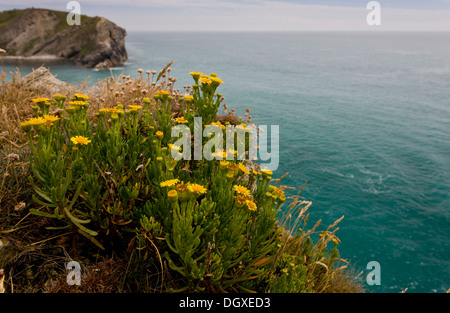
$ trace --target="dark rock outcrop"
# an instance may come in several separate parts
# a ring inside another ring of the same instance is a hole
[[[5,16],[9,17],[9,20],[0,18],[0,47],[6,50],[8,56],[36,57],[49,56],[69,59],[84,67],[103,69],[122,65],[126,61],[128,56],[125,47],[125,41],[126,31],[112,22],[102,17],[95,17],[81,16],[81,24],[70,26],[66,20],[68,12],[57,11],[44,9],[27,9],[1,12]]]

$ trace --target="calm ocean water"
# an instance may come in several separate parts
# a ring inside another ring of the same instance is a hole
[[[367,262],[379,261],[381,272],[381,285],[367,286],[368,292],[399,292],[407,287],[409,292],[445,292],[450,286],[450,33],[311,33],[129,33],[126,39],[129,59],[126,65],[113,72],[135,75],[138,68],[159,70],[173,59],[172,76],[176,77],[178,89],[192,82],[188,71],[215,72],[226,82],[220,88],[229,107],[234,107],[241,116],[249,107],[255,124],[280,125],[280,165],[274,176],[289,172],[284,184],[299,187],[309,180],[301,195],[314,203],[310,209],[310,228],[319,219],[323,220],[322,229],[344,215],[337,234],[341,241],[340,250],[342,257],[355,264],[356,269],[363,272],[361,279],[365,281]],[[68,62],[47,63],[60,79],[75,83],[89,75],[92,83],[111,74],[76,67]],[[20,63],[19,68],[24,75],[31,70],[30,64]]]

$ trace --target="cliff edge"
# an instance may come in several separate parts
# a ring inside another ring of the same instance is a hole
[[[128,56],[125,46],[126,31],[112,22],[102,17],[89,17],[81,14],[81,24],[70,26],[66,20],[68,12],[32,8],[21,10],[12,10],[0,12],[0,47],[6,50],[8,56],[38,57],[36,56],[54,56],[69,59],[84,67],[90,68],[105,69],[121,65],[127,60]]]

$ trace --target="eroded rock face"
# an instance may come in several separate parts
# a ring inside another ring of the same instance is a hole
[[[67,12],[56,11],[44,9],[26,9],[20,11],[0,29],[0,47],[6,50],[8,55],[13,56],[35,57],[40,56],[54,56],[69,59],[84,67],[103,69],[123,65],[128,57],[125,47],[126,30],[102,17],[92,17],[82,16],[80,25],[69,26],[66,20]]]

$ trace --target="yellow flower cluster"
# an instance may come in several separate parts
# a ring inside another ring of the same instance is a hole
[[[36,117],[20,123],[21,127],[25,130],[27,131],[31,129],[31,126],[45,125],[46,126],[52,126],[54,122],[55,122],[60,119],[59,118],[58,116],[54,115],[45,115],[41,117]]]
[[[212,84],[216,86],[217,86],[224,83],[223,82],[219,77],[218,79],[217,74],[213,73],[210,74],[212,75],[206,75],[200,72],[190,72],[190,73],[196,81],[196,83],[199,79],[201,83],[205,85],[210,85]]]
[[[107,107],[106,112],[110,113],[114,113],[119,114],[124,113],[122,109],[115,107],[117,108],[108,108]]]
[[[272,185],[269,185],[269,189],[270,191],[266,193],[267,195],[275,199],[276,200],[278,199],[280,202],[281,203],[285,201],[286,199],[284,191],[277,187]]]
[[[330,238],[331,238],[334,244],[337,245],[341,242],[340,241],[338,237],[333,233],[328,231],[322,231],[320,235],[318,236],[321,238],[325,237],[325,239]]]
[[[71,100],[75,100],[84,101],[90,98],[89,97],[89,96],[77,93],[75,93]]]
[[[170,94],[171,93],[167,90],[160,90],[157,92],[157,96],[169,96]]]
[[[189,102],[189,101],[193,101],[194,97],[190,95],[185,95],[184,98],[185,100]]]
[[[142,109],[142,106],[136,105],[128,105],[129,110],[132,111],[138,111]]]
[[[234,185],[233,188],[238,194],[235,198],[238,203],[238,204],[243,205],[245,204],[250,211],[256,211],[257,207],[254,201],[253,202],[253,197],[250,193],[250,190],[243,186],[239,185]]]
[[[181,193],[185,192],[187,190],[192,193],[199,195],[203,194],[207,192],[207,190],[204,186],[194,183],[189,183],[191,182],[186,183],[182,182],[181,183],[179,179],[172,179],[161,182],[160,185],[162,187],[172,187],[176,185],[176,190]]]

